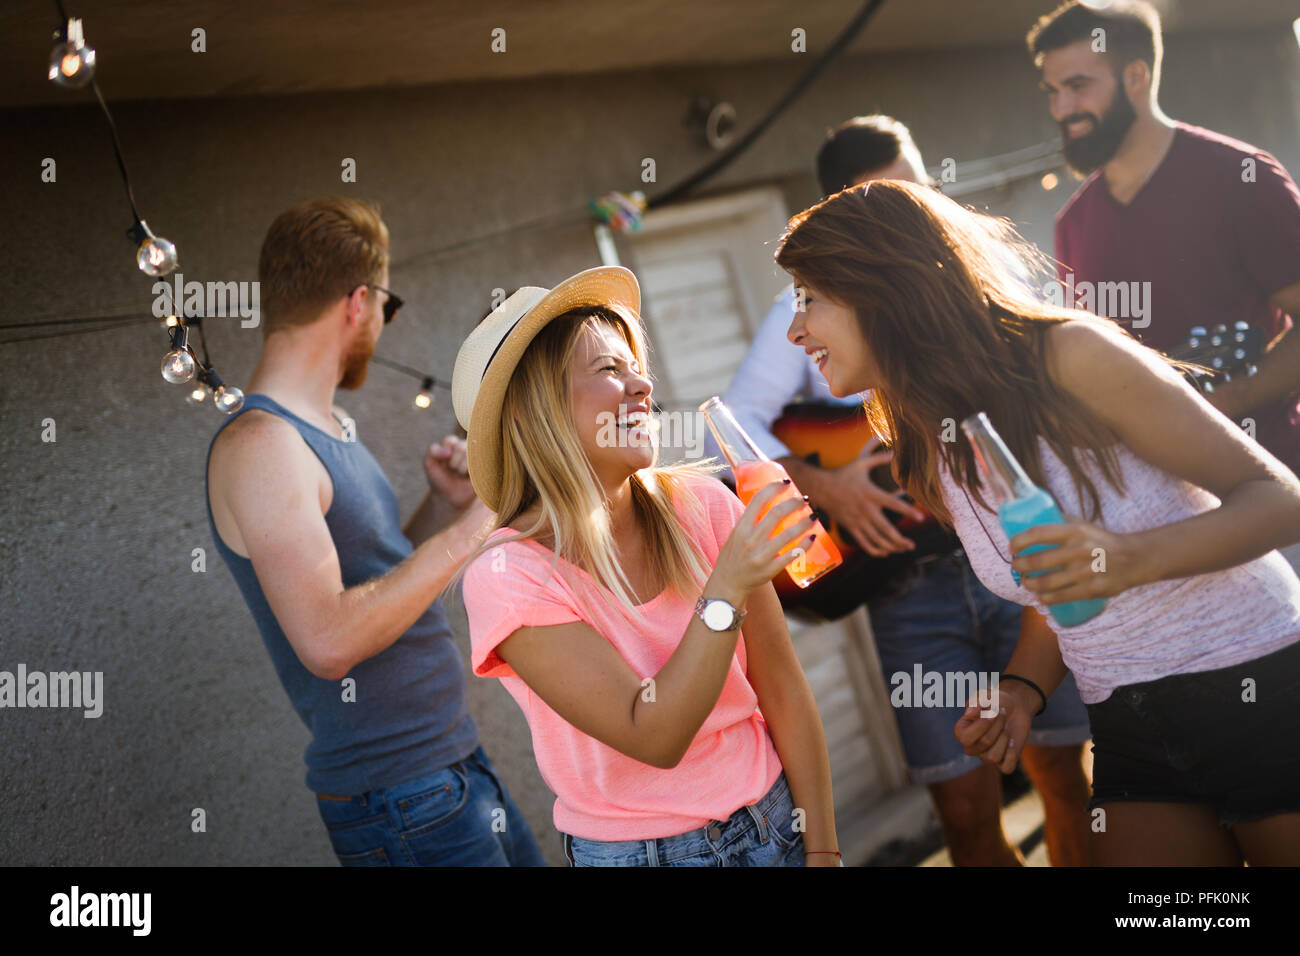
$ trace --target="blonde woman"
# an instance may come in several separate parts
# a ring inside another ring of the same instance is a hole
[[[782,486],[774,482],[745,508],[705,465],[658,466],[649,420],[651,391],[637,282],[629,270],[612,266],[584,271],[550,290],[526,287],[514,293],[470,334],[457,356],[453,380],[454,411],[468,433],[469,474],[478,496],[497,513],[495,527],[463,570],[463,596],[469,619],[474,673],[501,680],[528,719],[539,770],[556,797],[553,816],[571,866],[732,866],[839,865],[825,735],[810,688],[797,662],[771,579],[786,563],[777,553],[789,543],[810,541],[810,515],[771,538],[778,522],[805,507],[797,501],[769,507]]]

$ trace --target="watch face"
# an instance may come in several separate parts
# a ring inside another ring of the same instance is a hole
[[[704,609],[703,616],[706,625],[715,630],[726,630],[732,623],[734,616],[732,609],[723,601],[714,600],[707,603]]]

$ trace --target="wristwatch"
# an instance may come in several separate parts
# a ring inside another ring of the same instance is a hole
[[[725,600],[701,596],[696,603],[695,612],[710,630],[720,633],[739,629],[741,622],[748,612],[739,612],[735,607]]]

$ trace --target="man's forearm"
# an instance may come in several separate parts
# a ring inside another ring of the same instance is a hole
[[[440,509],[438,503],[440,499],[434,495],[429,489],[402,531],[414,546],[419,546],[439,531],[446,523],[438,513]]]
[[[460,565],[480,542],[454,522],[419,545],[411,555],[383,576],[345,590],[340,596],[327,631],[319,638],[321,659],[326,661],[330,679],[340,679],[358,663],[386,650],[409,629],[439,596]]]

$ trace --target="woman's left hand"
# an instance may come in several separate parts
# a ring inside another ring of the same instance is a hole
[[[1138,547],[1135,535],[1117,534],[1095,524],[1079,519],[1067,519],[1066,523],[1041,525],[1018,534],[1009,541],[1013,558],[1012,567],[1020,576],[1020,584],[1037,595],[1048,605],[1091,599],[1112,597],[1147,581],[1148,555]],[[1048,550],[1026,555],[1021,552],[1035,545],[1055,545]],[[1030,575],[1041,571],[1051,572],[1034,576]]]

